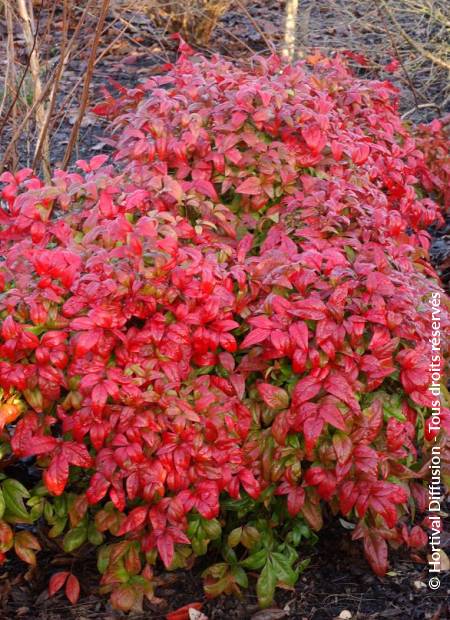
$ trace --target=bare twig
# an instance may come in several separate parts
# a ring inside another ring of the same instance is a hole
[[[236,2],[241,9],[243,11],[254,27],[259,33],[266,44],[267,48],[273,53],[276,51],[272,41],[268,38],[264,32],[259,26],[257,22],[250,13],[246,7],[241,0],[236,0]],[[294,0],[295,3],[298,0]]]
[[[397,58],[401,66],[414,99],[415,104],[417,109],[419,104],[418,95],[416,89],[407,69],[406,68],[398,49],[395,39],[392,35],[388,26],[386,20],[385,16],[379,7],[379,12],[383,23],[385,27],[385,30],[389,37]]]
[[[0,106],[0,117],[2,116],[3,110],[6,102],[8,91],[15,82],[15,55],[14,44],[13,21],[12,9],[8,1],[4,3],[5,18],[7,30],[7,42],[6,46],[7,52],[7,60],[2,99]]]
[[[48,130],[51,118],[55,107],[58,88],[63,71],[69,57],[67,49],[67,41],[69,22],[69,0],[63,0],[63,25],[60,58],[56,69],[55,76],[49,97],[49,104],[45,113],[45,118],[38,135],[33,163],[33,168],[37,168],[41,160],[42,151],[44,150],[48,141]]]
[[[38,32],[35,26],[32,6],[30,11],[25,0],[17,0],[17,4],[18,12],[23,24],[23,31],[29,55],[29,63],[33,84],[33,102],[42,101],[41,95],[42,91],[41,70],[39,55]],[[40,104],[36,106],[35,115],[36,125],[40,134],[44,137],[42,147],[43,155],[44,173],[47,178],[50,178],[49,160],[49,145],[47,133],[42,133],[45,123],[45,111]]]
[[[376,0],[381,4],[394,25],[400,34],[411,47],[422,56],[426,58],[438,66],[450,71],[450,63],[426,49],[417,41],[408,34],[399,23],[391,9],[384,0]]]
[[[31,60],[31,54],[34,50],[36,42],[33,38],[33,46],[30,53],[28,53],[26,65],[18,85],[17,86],[16,92],[10,105],[0,125],[0,138],[2,134],[5,126],[13,111],[20,96],[22,86],[29,69]],[[42,8],[43,4],[43,0],[42,0],[37,14],[36,31],[38,30],[38,26]]]
[[[2,161],[0,163],[0,171],[4,170],[7,165],[11,152],[15,145],[18,139],[22,133],[24,128],[38,107],[44,100],[50,91],[51,87],[51,78],[42,91],[40,95],[39,99],[35,100],[33,104],[26,113],[20,124],[16,127],[14,132],[4,153]]]
[[[411,109],[404,113],[401,117],[402,119],[406,119],[418,109],[433,108],[437,109],[440,113],[440,106],[433,102],[429,102],[431,103],[426,103],[420,104]]]
[[[63,158],[62,169],[66,170],[78,137],[80,126],[88,104],[89,98],[89,90],[95,63],[96,55],[100,37],[110,4],[110,0],[103,0],[93,40],[84,81],[79,112],[71,132],[70,138]]]

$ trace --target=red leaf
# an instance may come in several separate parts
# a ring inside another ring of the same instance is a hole
[[[381,577],[385,576],[388,566],[388,547],[386,541],[378,534],[366,528],[363,539],[365,555],[369,563],[376,574]]]
[[[52,596],[61,589],[70,573],[67,571],[62,571],[56,573],[52,575],[50,579],[48,588],[49,596]]]
[[[303,506],[305,501],[305,492],[303,488],[299,487],[295,487],[288,495],[287,507],[289,512],[290,516],[295,517],[299,513]]]
[[[117,534],[119,537],[131,531],[141,528],[145,522],[147,517],[148,511],[148,506],[139,506],[131,510],[125,521],[122,524]]]
[[[72,604],[76,604],[79,598],[80,592],[80,586],[78,578],[72,574],[70,574],[67,580],[65,590],[66,595],[68,599]]]
[[[309,337],[308,330],[306,323],[302,322],[297,322],[289,325],[289,334],[291,338],[297,347],[302,351],[308,351],[308,341]]]
[[[352,452],[353,446],[351,439],[343,433],[335,433],[333,436],[332,441],[338,462],[341,464],[345,463],[350,457]]]
[[[239,472],[239,478],[242,485],[247,493],[254,499],[258,498],[261,490],[259,482],[255,478],[253,474],[248,469],[244,469]]]
[[[358,402],[354,396],[354,392],[347,380],[342,374],[334,374],[328,376],[323,386],[326,391],[338,398],[347,405],[355,412],[360,413],[360,407]]]
[[[47,488],[53,495],[58,496],[62,494],[65,488],[69,474],[69,464],[67,458],[62,454],[57,454],[52,460],[49,467],[44,471],[43,478],[45,484]]]
[[[324,421],[319,417],[309,417],[304,423],[303,427],[303,431],[305,439],[305,445],[306,453],[309,455],[315,446],[320,435],[324,425]]]
[[[97,472],[93,476],[90,481],[90,485],[86,492],[86,498],[90,504],[95,504],[104,498],[110,486],[110,482],[101,474]]]
[[[199,179],[194,182],[195,190],[203,194],[208,197],[214,201],[219,201],[219,196],[218,198],[217,192],[213,184],[209,181],[203,179]]]
[[[256,344],[263,342],[270,334],[269,330],[258,328],[256,328],[249,333],[244,340],[241,345],[241,349],[250,347]]]
[[[308,320],[314,320],[318,321],[323,319],[327,316],[325,304],[318,298],[309,298],[295,302],[294,308],[291,311],[292,314],[298,317]]]
[[[242,182],[242,183],[237,186],[236,191],[237,193],[249,195],[259,195],[261,192],[261,180],[257,177],[249,177]]]
[[[314,377],[307,376],[297,382],[292,395],[292,403],[294,407],[298,407],[302,404],[314,398],[320,391],[322,387],[322,382]]]
[[[324,421],[338,429],[344,431],[345,429],[345,422],[343,417],[340,411],[336,405],[329,403],[325,403],[320,406],[320,414]]]
[[[289,405],[289,397],[286,391],[279,387],[266,383],[261,383],[257,385],[258,391],[264,401],[268,407],[275,409],[286,409]]]
[[[166,534],[164,533],[157,537],[157,547],[160,557],[164,564],[166,568],[169,568],[172,563],[174,555],[174,542],[170,534]]]
[[[79,444],[75,442],[64,442],[62,445],[61,451],[64,456],[70,464],[81,467],[91,467],[93,463],[91,456],[90,456],[86,446],[83,444]]]
[[[189,620],[190,616],[189,611],[190,609],[194,609],[200,611],[202,608],[202,602],[195,602],[186,605],[166,614],[166,620]]]
[[[302,135],[306,143],[311,150],[316,153],[320,153],[326,145],[326,136],[317,125],[304,128],[301,131]]]

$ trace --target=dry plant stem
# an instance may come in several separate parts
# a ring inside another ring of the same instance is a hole
[[[254,56],[254,50],[242,39],[241,39],[234,34],[229,28],[227,28],[220,24],[218,24],[217,29],[219,29],[223,31],[226,35],[234,40],[239,43],[245,48],[247,52],[249,52],[250,56]],[[205,48],[207,51],[212,52],[212,50]],[[232,59],[231,56],[230,59]]]
[[[110,4],[110,0],[103,0],[93,40],[84,82],[79,112],[76,120],[72,129],[68,145],[66,149],[62,165],[62,170],[66,170],[78,137],[80,126],[88,104],[89,98],[89,90],[96,59],[96,55],[100,37]]]
[[[432,102],[428,103],[420,104],[411,109],[404,113],[400,118],[405,119],[415,112],[418,109],[434,108],[438,110],[440,113],[440,107],[435,103]]]
[[[17,141],[21,135],[24,128],[32,116],[35,112],[37,108],[44,100],[50,91],[52,82],[52,78],[50,78],[48,82],[44,88],[38,100],[36,100],[26,113],[20,123],[15,129],[8,146],[0,163],[0,172],[5,169],[8,163],[12,149],[13,149]]]
[[[64,112],[62,116],[63,117],[59,117],[59,123],[57,129],[58,132],[60,128],[65,119],[69,109],[69,105],[75,93],[83,81],[83,76],[77,80],[77,81],[69,93],[64,100],[61,107]],[[113,40],[99,55],[95,60],[94,67],[107,55],[117,42],[124,34],[128,26],[125,26]],[[54,117],[52,120],[51,128],[53,128],[56,119]]]
[[[127,33],[126,30],[130,29],[135,32],[140,33],[139,29],[130,21],[117,14],[117,12],[113,10],[114,22],[108,23],[106,28],[103,31],[106,32],[111,28],[118,31],[120,33],[120,37],[122,36],[138,47],[144,49],[149,53],[149,48]],[[164,57],[151,50],[152,55],[164,62],[169,62],[169,57],[166,51],[166,57]],[[152,35],[158,42],[162,51],[165,51],[163,43],[156,32],[152,30]],[[120,21],[127,26],[120,28],[115,23]],[[89,15],[97,18],[90,11]],[[82,10],[78,7],[75,7],[75,10]]]
[[[61,52],[55,75],[49,97],[49,103],[46,110],[44,123],[40,129],[37,140],[33,164],[33,168],[37,169],[41,161],[41,156],[49,135],[48,129],[55,105],[59,85],[62,74],[69,57],[68,52],[66,54],[68,26],[69,22],[68,15],[68,0],[64,0],[63,7],[63,33],[61,47]]]
[[[5,0],[4,4],[5,18],[7,30],[7,64],[4,83],[4,88],[2,100],[0,107],[0,119],[2,116],[7,99],[8,94],[10,93],[13,101],[12,107],[9,109],[5,119],[10,116],[14,125],[16,120],[17,112],[16,105],[17,101],[15,88],[17,83],[16,62],[14,43],[14,27],[13,12],[9,0]],[[17,150],[13,149],[12,158],[14,168],[18,159]]]
[[[89,0],[85,8],[69,41],[67,41],[70,16],[69,12],[71,0],[64,0],[63,13],[62,43],[59,61],[56,69],[49,98],[49,104],[46,111],[46,116],[45,123],[38,139],[33,164],[35,168],[39,165],[43,142],[43,138],[48,134],[54,122],[53,118],[60,81],[71,55],[72,50],[78,39],[78,36],[85,22],[92,0]]]
[[[26,0],[17,0],[17,4],[18,12],[23,24],[23,32],[30,60],[30,69],[33,82],[33,102],[42,101],[41,95],[43,90],[40,74],[41,69],[40,65],[39,56],[38,33],[35,27],[33,14],[27,6]],[[44,132],[42,149],[43,155],[43,167],[45,178],[50,179],[49,156],[49,148],[48,137]],[[35,119],[39,134],[41,134],[45,124],[45,111],[40,103],[35,110]]]
[[[285,30],[285,35],[284,46],[282,52],[284,57],[291,61],[293,60],[295,54],[296,40],[296,30],[298,6],[298,0],[287,0],[286,3]]]
[[[25,68],[22,74],[19,82],[17,86],[15,94],[11,103],[0,125],[0,138],[2,134],[7,122],[14,110],[17,102],[19,100],[20,96],[21,89],[26,76],[30,65],[31,56],[32,55],[28,54]],[[42,0],[38,11],[37,20],[37,24],[39,24],[40,15],[42,8],[43,4],[43,0]],[[33,39],[33,51],[37,40]],[[39,28],[37,26],[36,30]],[[9,0],[7,0],[8,4]]]
[[[13,22],[13,15],[9,1],[5,0],[4,4],[5,18],[7,30],[7,43],[6,47],[7,51],[7,61],[4,84],[4,87],[2,99],[0,106],[0,117],[2,116],[8,92],[15,83],[15,56],[14,45]]]
[[[260,28],[257,22],[250,13],[246,7],[241,0],[236,0],[236,2],[241,9],[261,36],[268,48],[272,53],[276,53],[276,51],[272,41],[269,39],[267,37],[263,30]]]
[[[389,37],[397,58],[401,66],[406,78],[409,87],[413,96],[416,107],[417,109],[419,105],[419,99],[418,94],[415,88],[412,80],[404,64],[398,49],[397,45],[393,36],[386,22],[385,16],[382,10],[378,6],[378,11],[380,15],[385,28],[385,30]]]
[[[435,64],[449,71],[450,71],[450,62],[449,62],[425,49],[422,45],[413,39],[403,28],[399,23],[391,10],[384,0],[377,0],[383,7],[389,17],[398,31],[405,40],[412,47],[422,56],[426,58]]]

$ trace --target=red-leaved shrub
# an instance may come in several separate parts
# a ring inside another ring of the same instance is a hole
[[[276,58],[255,58],[252,70],[239,68],[221,59],[191,58],[185,46],[181,58],[166,74],[107,98],[95,111],[113,119],[115,147],[112,164],[105,155],[77,163],[82,172],[56,172],[51,185],[45,185],[28,170],[3,175],[0,245],[1,317],[0,363],[2,455],[10,460],[35,457],[43,482],[28,490],[10,478],[0,535],[0,551],[5,552],[13,545],[13,524],[42,518],[66,551],[73,552],[85,544],[98,545],[102,589],[119,609],[139,609],[144,596],[153,598],[153,568],[159,557],[167,569],[188,566],[213,545],[224,558],[204,571],[207,595],[236,592],[248,583],[246,569],[259,572],[257,591],[261,605],[270,605],[277,584],[293,585],[304,566],[297,549],[303,539],[313,540],[327,515],[339,515],[354,524],[353,539],[362,539],[368,561],[379,576],[386,572],[388,544],[421,548],[427,535],[413,517],[425,511],[431,446],[439,446],[444,476],[448,457],[449,412],[430,391],[432,315],[441,327],[440,354],[433,368],[442,373],[446,350],[447,302],[428,259],[428,226],[441,220],[438,204],[425,196],[428,160],[398,116],[393,86],[355,79],[338,59],[282,67]],[[64,586],[71,601],[78,597],[79,582],[66,571],[52,576],[51,594]],[[35,554],[37,540],[33,537],[15,546]]]
[[[441,120],[436,119],[428,124],[421,124],[413,129],[416,143],[418,147],[424,154],[424,165],[419,168],[419,178],[424,189],[428,194],[435,195],[436,199],[443,205],[444,211],[447,215],[450,211],[450,115],[448,115]]]

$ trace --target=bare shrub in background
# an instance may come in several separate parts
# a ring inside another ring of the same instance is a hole
[[[169,32],[178,32],[188,41],[201,45],[208,45],[211,35],[219,20],[231,5],[231,0],[142,0],[135,4],[136,9],[140,8],[154,19],[156,24]]]
[[[51,173],[51,138],[53,129],[66,118],[70,103],[74,102],[77,112],[72,132],[64,157],[63,163],[66,168],[71,158],[78,135],[79,126],[88,104],[88,96],[93,67],[97,58],[97,50],[110,0],[85,0],[81,3],[74,0],[63,0],[57,3],[50,0],[0,0],[0,12],[3,11],[7,33],[6,56],[0,78],[1,95],[0,100],[0,172],[5,169],[15,170],[18,165],[27,165],[43,172],[47,180]],[[86,55],[88,50],[87,70],[81,72],[78,82],[67,97],[61,86],[65,70],[71,61],[78,61]],[[75,101],[81,86],[82,90],[80,101]],[[57,106],[64,97],[66,105]],[[45,20],[41,18],[45,11]]]

